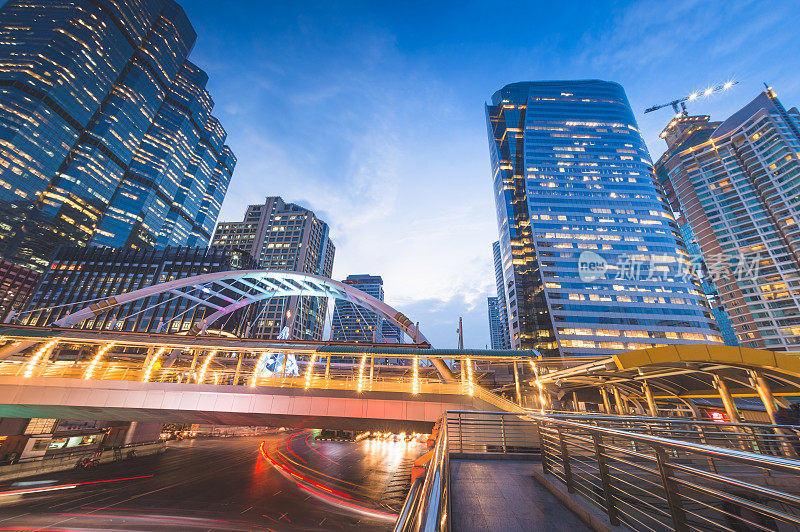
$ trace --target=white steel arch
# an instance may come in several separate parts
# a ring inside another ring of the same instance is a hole
[[[69,327],[122,305],[159,294],[169,294],[175,297],[184,298],[194,303],[214,309],[213,313],[206,317],[201,324],[195,324],[190,333],[200,333],[224,316],[249,305],[275,297],[300,296],[333,298],[347,301],[372,311],[400,327],[417,344],[428,343],[427,339],[405,315],[379,300],[349,285],[317,275],[287,271],[245,270],[217,272],[170,281],[111,297],[88,305],[55,321],[53,325],[60,327]]]

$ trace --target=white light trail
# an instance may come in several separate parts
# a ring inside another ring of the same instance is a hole
[[[144,374],[142,380],[144,382],[148,382],[150,378],[156,363],[160,357],[166,350],[166,348],[162,347],[152,356],[147,365],[145,369]]]
[[[217,350],[212,350],[207,356],[204,361],[198,374],[197,383],[201,384],[204,380],[210,363],[213,358],[217,353]]]

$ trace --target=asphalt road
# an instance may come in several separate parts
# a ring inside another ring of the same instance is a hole
[[[424,451],[423,444],[366,440],[354,443],[317,442],[311,432],[294,432],[259,438],[235,438],[171,442],[165,454],[130,459],[122,462],[102,465],[90,470],[58,472],[0,484],[0,530],[383,530],[390,530],[393,524],[392,513],[396,513],[403,499],[412,460]]]

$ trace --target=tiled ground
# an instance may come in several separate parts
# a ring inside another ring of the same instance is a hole
[[[450,460],[452,497],[451,518],[453,532],[492,531],[575,531],[590,530],[587,526],[546,489],[533,478],[533,462],[527,461],[493,460]]]

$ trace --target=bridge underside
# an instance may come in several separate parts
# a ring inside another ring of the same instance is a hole
[[[477,398],[463,395],[423,393],[413,395],[409,393],[314,389],[308,390],[263,386],[224,386],[189,384],[60,378],[36,378],[0,377],[0,417],[49,418],[77,420],[146,421],[219,424],[224,425],[259,425],[333,429],[430,432],[436,419],[448,410],[494,410],[494,406]]]

